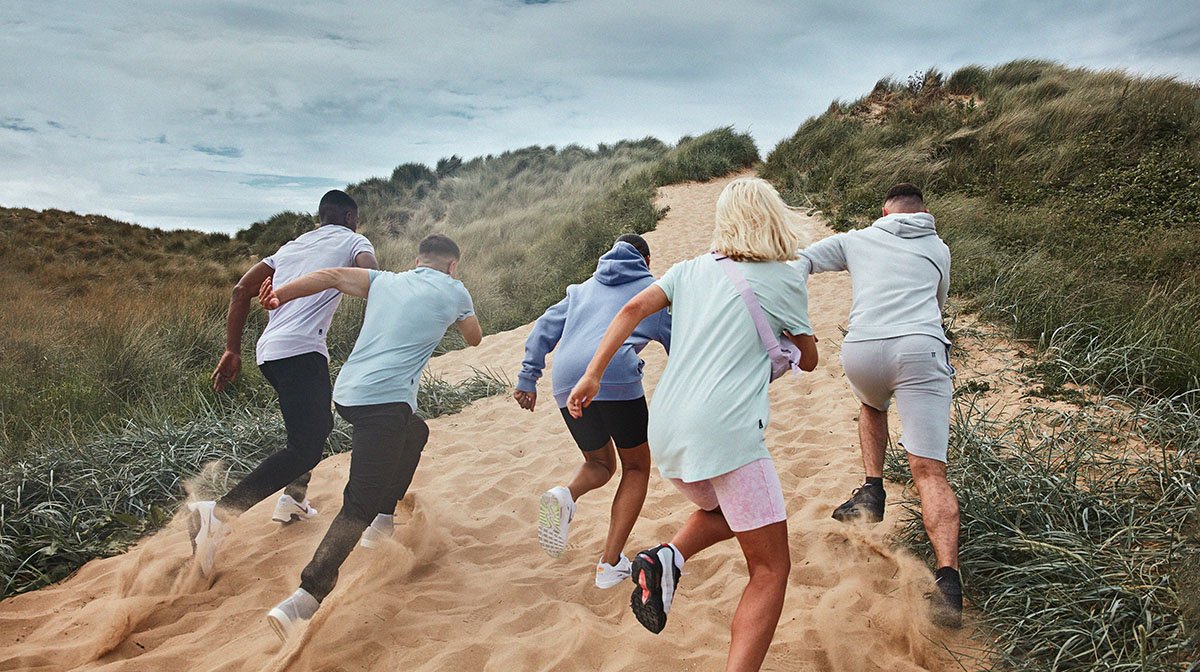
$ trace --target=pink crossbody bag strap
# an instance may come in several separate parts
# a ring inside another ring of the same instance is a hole
[[[798,369],[799,353],[790,342],[782,344],[771,328],[766,314],[745,277],[738,268],[735,262],[727,257],[716,252],[710,252],[712,256],[717,262],[740,294],[751,316],[762,345],[766,349],[771,365],[771,381],[776,380],[791,370]]]

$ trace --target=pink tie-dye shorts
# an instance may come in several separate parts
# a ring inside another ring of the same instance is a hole
[[[729,472],[709,479],[689,483],[675,478],[669,479],[682,494],[702,509],[711,511],[719,507],[732,531],[743,532],[786,520],[787,515],[781,486],[771,458],[761,458]]]

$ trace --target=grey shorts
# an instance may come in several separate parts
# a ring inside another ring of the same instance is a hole
[[[842,343],[841,359],[843,367],[854,394],[862,403],[885,412],[894,396],[903,428],[900,443],[909,454],[946,462],[954,370],[949,361],[949,347],[936,338],[928,335],[908,335],[889,339]]]

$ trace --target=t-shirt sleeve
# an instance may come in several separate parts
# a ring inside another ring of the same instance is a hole
[[[261,261],[273,269],[278,269],[273,255],[263,258]]]
[[[675,264],[660,278],[653,283],[661,289],[666,295],[670,302],[674,303],[674,291],[679,282],[679,276],[681,273],[682,262]]]
[[[375,254],[375,249],[369,239],[360,234],[356,234],[353,239],[351,247],[350,258],[350,263],[347,265],[353,265],[356,260],[358,255],[364,252]]]
[[[810,335],[814,333],[811,326],[808,310],[807,278],[797,269],[788,266],[789,272],[786,281],[781,284],[785,292],[781,302],[781,316],[784,330],[793,335]]]
[[[469,293],[465,287],[461,287],[461,295],[462,293],[459,314],[455,321],[461,321],[475,315],[473,304],[473,300]]]
[[[373,284],[377,278],[382,275],[382,271],[375,269],[367,269],[369,277],[369,284]]]

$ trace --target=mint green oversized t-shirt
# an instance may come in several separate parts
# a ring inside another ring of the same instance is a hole
[[[415,411],[417,392],[422,371],[449,326],[474,314],[472,299],[463,284],[445,273],[425,266],[401,273],[372,270],[364,320],[353,350],[340,371],[333,390],[333,401],[344,406],[353,406],[405,402]]]
[[[707,254],[676,264],[656,283],[670,299],[673,327],[671,355],[651,402],[648,432],[649,448],[662,476],[693,482],[725,474],[760,458],[769,457],[763,434],[769,422],[769,359],[740,294],[712,256]],[[784,262],[737,262],[776,333],[813,334],[808,318],[806,276]]]

